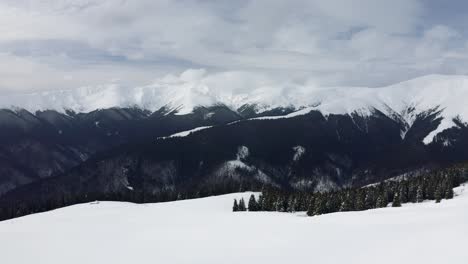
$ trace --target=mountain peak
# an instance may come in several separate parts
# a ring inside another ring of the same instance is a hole
[[[189,114],[195,107],[222,104],[235,110],[245,105],[255,105],[255,111],[263,112],[280,107],[286,108],[291,107],[299,108],[308,107],[326,114],[346,114],[357,113],[361,115],[369,115],[378,110],[390,116],[398,113],[411,126],[412,116],[436,108],[443,109],[441,114],[444,119],[437,130],[427,138],[429,142],[436,133],[454,125],[452,119],[458,117],[462,120],[468,120],[468,108],[464,102],[468,95],[468,76],[458,75],[429,75],[379,88],[357,87],[317,87],[287,83],[278,84],[266,78],[252,74],[237,72],[218,73],[209,75],[205,70],[188,70],[178,76],[170,75],[157,79],[150,85],[131,88],[113,84],[67,90],[49,91],[0,97],[0,108],[25,109],[31,112],[53,110],[64,113],[68,110],[76,112],[90,112],[94,110],[116,107],[135,107],[155,112],[163,107],[176,108],[179,114]],[[414,110],[409,114],[408,109]]]

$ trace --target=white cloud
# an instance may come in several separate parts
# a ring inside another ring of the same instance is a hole
[[[377,86],[429,73],[462,73],[466,64],[466,38],[454,28],[441,24],[433,24],[423,16],[427,10],[422,1],[414,0],[377,1],[373,0],[341,1],[337,0],[248,0],[244,1],[164,0],[145,0],[137,1],[115,0],[47,0],[39,1],[17,0],[5,0],[0,3],[0,52],[9,55],[1,57],[3,65],[13,64],[15,70],[3,66],[1,74],[0,91],[20,89],[52,89],[102,83],[117,78],[130,85],[145,83],[150,79],[172,71],[179,73],[188,68],[205,68],[211,71],[248,71],[303,80],[312,79],[324,85],[356,85]],[[54,42],[53,46],[43,45]]]

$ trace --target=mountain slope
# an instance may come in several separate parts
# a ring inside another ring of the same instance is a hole
[[[189,114],[183,115],[175,115],[161,110],[153,113],[133,108],[113,108],[93,111],[89,113],[71,113],[65,114],[50,110],[31,113],[25,110],[0,110],[0,174],[0,196],[4,193],[19,186],[63,173],[85,161],[96,153],[108,151],[120,145],[144,141],[152,141],[157,137],[161,137],[202,126],[225,124],[242,118],[236,113],[223,106],[215,106],[213,107],[199,107]]]
[[[0,222],[0,245],[3,261],[12,264],[94,263],[98,262],[125,263],[150,261],[161,263],[270,263],[301,262],[367,264],[378,262],[383,264],[404,263],[419,263],[436,264],[441,263],[464,264],[468,256],[465,246],[468,242],[468,222],[468,192],[466,184],[456,189],[457,196],[451,200],[443,200],[439,205],[432,202],[405,205],[401,208],[388,208],[357,212],[338,213],[305,218],[305,213],[231,212],[233,198],[248,197],[250,193],[239,193],[199,199],[153,204],[139,204],[104,202],[77,205],[48,212]]]
[[[235,94],[227,81],[233,81],[236,76],[222,76],[221,82],[201,73],[188,72],[176,77],[161,79],[151,86],[128,89],[116,86],[53,92],[0,99],[0,106],[17,105],[11,109],[0,110],[0,196],[8,192],[7,202],[35,203],[39,197],[41,201],[85,201],[92,197],[108,197],[130,201],[161,201],[175,199],[179,193],[193,197],[231,192],[243,189],[257,190],[266,184],[288,189],[319,191],[368,184],[407,173],[445,166],[468,159],[468,128],[465,117],[467,108],[463,102],[468,89],[468,76],[429,76],[382,88],[308,88],[294,87],[270,94],[265,85]],[[55,110],[34,111],[50,108]]]
[[[459,127],[445,132],[442,142],[438,139],[427,146],[420,141],[424,137],[425,121],[409,130],[405,139],[400,138],[400,124],[382,114],[369,117],[336,115],[325,117],[319,112],[314,112],[290,118],[242,121],[199,130],[180,137],[159,138],[120,146],[109,151],[99,153],[79,165],[56,177],[41,180],[9,192],[0,199],[0,204],[9,209],[13,205],[20,205],[5,214],[10,217],[95,199],[106,199],[139,202],[152,202],[174,200],[178,197],[199,197],[234,192],[241,190],[259,190],[265,185],[273,185],[286,190],[323,191],[352,186],[361,186],[404,174],[414,174],[468,160],[468,129]]]
[[[380,88],[344,87],[311,87],[294,84],[284,84],[283,88],[260,82],[246,83],[242,85],[257,85],[252,87],[232,88],[227,82],[232,81],[238,76],[226,74],[207,75],[203,70],[190,70],[178,76],[168,76],[158,79],[151,85],[140,87],[128,88],[115,85],[92,87],[84,87],[77,89],[8,96],[0,97],[0,108],[25,109],[33,113],[37,111],[54,110],[63,113],[69,111],[83,113],[116,107],[123,108],[130,108],[134,107],[154,112],[164,108],[173,110],[180,114],[190,113],[198,106],[211,106],[222,104],[237,112],[245,112],[247,107],[252,114],[267,112],[279,108],[292,110],[308,107],[325,115],[334,114],[349,114],[356,113],[366,116],[370,115],[376,110],[403,123],[408,128],[412,126],[418,115],[438,110],[442,120],[441,124],[423,139],[426,144],[431,142],[436,134],[454,125],[452,119],[458,117],[464,121],[468,121],[468,110],[463,99],[468,97],[468,76],[455,76],[431,75]]]

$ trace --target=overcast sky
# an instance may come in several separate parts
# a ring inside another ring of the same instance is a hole
[[[433,0],[227,0],[0,0],[0,92],[5,93],[38,90],[65,89],[88,85],[115,83],[130,86],[146,84],[169,73],[178,74],[188,69],[205,69],[209,73],[234,71],[252,73],[300,82],[311,82],[323,86],[381,86],[428,74],[468,74],[468,2],[461,0],[443,1]]]

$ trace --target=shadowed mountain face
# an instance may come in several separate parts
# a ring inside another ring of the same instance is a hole
[[[168,113],[163,109],[153,113],[137,109],[112,109],[98,110],[85,114],[78,114],[72,113],[62,114],[55,111],[46,111],[33,114],[25,110],[14,111],[10,110],[0,110],[0,195],[19,186],[61,174],[85,161],[94,154],[112,149],[117,146],[138,142],[151,142],[162,136],[166,136],[180,131],[187,130],[200,126],[217,125],[239,120],[239,115],[223,106],[216,106],[207,108],[201,107],[196,109],[193,113],[186,115],[177,115]]]
[[[14,140],[2,142],[0,161],[3,165],[1,174],[4,190],[12,190],[2,198],[2,203],[22,202],[28,204],[37,201],[82,201],[93,199],[129,200],[138,202],[167,200],[236,191],[244,189],[259,189],[265,185],[309,191],[320,191],[352,186],[360,186],[403,174],[414,173],[468,159],[468,130],[465,123],[455,119],[456,126],[446,130],[436,136],[431,144],[424,144],[423,139],[442,122],[435,110],[417,115],[415,120],[410,127],[400,119],[388,116],[378,111],[369,116],[351,115],[329,115],[325,117],[319,112],[313,111],[307,114],[283,119],[248,120],[225,107],[219,106],[212,108],[199,108],[190,115],[179,116],[162,111],[151,114],[136,109],[112,109],[83,114],[62,115],[52,112],[33,115],[26,112],[6,112],[1,114],[16,117],[15,130],[24,129],[22,133],[4,132],[2,139],[9,137]],[[214,126],[180,137],[162,137],[200,126]]]
[[[129,160],[127,176],[118,165],[106,166],[106,171],[93,173],[87,181],[93,181],[108,174],[102,185],[112,181],[107,178],[122,174],[122,180],[110,190],[118,192],[121,188],[153,192],[163,188],[189,190],[196,190],[217,184],[230,186],[272,184],[287,188],[297,188],[319,190],[366,183],[425,167],[436,166],[465,157],[465,139],[468,110],[464,98],[468,98],[468,76],[431,75],[380,88],[350,87],[325,87],[321,88],[289,87],[280,94],[276,94],[263,87],[252,87],[239,94],[222,85],[200,82],[193,83],[184,78],[142,87],[126,88],[113,85],[92,88],[84,87],[74,90],[53,91],[0,97],[0,132],[0,196],[20,186],[65,178],[66,185],[81,184],[74,181],[79,169],[95,166],[93,162],[106,165],[109,160]],[[202,127],[206,129],[185,138],[162,139],[174,134]],[[170,185],[164,180],[158,181],[162,174],[174,179]],[[239,149],[248,154],[236,159]],[[150,173],[142,171],[145,166],[151,166]],[[235,175],[226,179],[218,175]],[[101,193],[100,185],[96,185],[96,192]],[[145,181],[148,177],[158,183]],[[285,119],[272,119],[280,115]],[[106,193],[110,188],[103,187]]]

